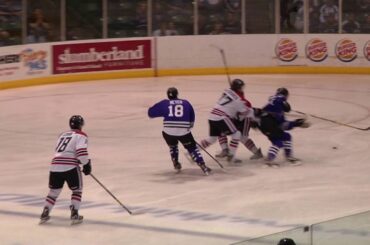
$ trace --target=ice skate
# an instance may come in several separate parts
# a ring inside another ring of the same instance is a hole
[[[286,159],[290,165],[295,166],[297,166],[302,165],[301,160],[297,158],[293,157],[289,156],[291,157],[287,157]]]
[[[83,216],[82,216],[78,214],[78,210],[73,207],[75,206],[71,205],[70,207],[71,213],[71,225],[79,224],[83,222]]]
[[[224,149],[219,153],[214,156],[217,158],[224,158],[228,156],[229,154],[229,149],[225,148],[227,149]]]
[[[250,160],[255,160],[263,158],[263,155],[260,148],[259,148],[257,152],[252,156],[251,155]]]
[[[42,224],[46,222],[50,219],[49,212],[50,212],[48,207],[44,207],[43,211],[40,217],[40,221],[39,224]]]
[[[176,172],[180,172],[182,167],[180,163],[178,161],[174,160],[173,161],[174,169],[178,171]]]
[[[264,162],[264,167],[266,167],[279,168],[280,166],[280,164],[275,162],[271,160],[266,159],[265,164]]]
[[[230,163],[239,164],[237,163],[242,163],[242,160],[237,158],[235,158],[235,156],[231,154],[228,154],[227,159],[228,162]]]
[[[202,170],[204,173],[204,174],[208,176],[212,170],[210,170],[212,169],[208,167],[203,163],[201,164],[199,164],[199,166]]]

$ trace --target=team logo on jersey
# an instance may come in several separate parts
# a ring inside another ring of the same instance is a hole
[[[47,52],[43,50],[35,51],[34,50],[29,48],[22,51],[20,54],[21,59],[25,66],[29,67],[30,70],[28,71],[32,72],[34,71],[45,70],[47,67],[47,63],[46,59],[47,55]]]
[[[370,41],[369,41],[365,44],[364,49],[364,56],[368,59],[366,60],[370,61]]]
[[[275,48],[276,55],[280,60],[288,62],[292,61],[298,57],[298,50],[296,42],[292,41],[293,40],[286,38],[282,38],[284,39],[280,39]]]
[[[328,57],[328,52],[327,43],[321,39],[315,38],[309,41],[306,46],[306,56],[311,60],[315,62],[320,62],[324,60]]]
[[[347,38],[340,40],[336,45],[335,49],[336,55],[338,58],[340,60],[344,62],[350,62],[354,60],[357,56],[357,48],[356,43],[349,39],[345,39]]]

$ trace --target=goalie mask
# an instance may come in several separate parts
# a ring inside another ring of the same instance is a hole
[[[178,97],[178,90],[174,87],[170,87],[169,89],[168,87],[167,93],[168,99],[177,99]]]
[[[77,129],[81,130],[81,129],[84,125],[84,118],[83,120],[82,116],[78,115],[74,115],[70,118],[69,122],[70,128],[73,129]]]

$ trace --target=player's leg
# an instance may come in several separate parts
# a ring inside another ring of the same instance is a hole
[[[70,204],[71,216],[72,224],[82,223],[83,217],[78,212],[80,207],[82,194],[83,184],[81,171],[79,167],[77,167],[73,169],[66,172],[66,181],[69,187],[72,192],[71,197],[71,206]]]
[[[222,123],[222,119],[221,121],[216,121],[208,120],[209,124],[209,134],[210,136],[206,139],[201,140],[200,145],[203,147],[201,148],[206,148],[213,144],[217,141],[218,137],[222,135],[222,129],[220,128]]]
[[[178,136],[173,136],[168,134],[164,132],[162,132],[163,137],[167,144],[169,148],[170,152],[170,154],[173,165],[176,170],[181,170],[181,168],[182,168],[180,163],[178,160],[179,156],[178,143]]]
[[[64,178],[60,175],[64,174],[61,172],[50,172],[49,175],[49,192],[45,199],[45,204],[42,213],[40,217],[40,223],[43,223],[50,219],[50,213],[56,202],[56,201],[62,190],[64,182]]]
[[[226,157],[229,153],[228,142],[227,136],[223,135],[218,137],[218,141],[221,147],[221,152],[215,155],[215,156],[219,158],[222,158]]]
[[[211,169],[205,165],[205,162],[197,146],[192,134],[190,132],[189,134],[179,137],[180,142],[182,143],[184,147],[192,157],[192,158],[202,170],[204,173],[208,175],[211,171]]]
[[[242,135],[241,137],[241,141],[246,148],[253,153],[253,156],[250,157],[251,160],[263,158],[263,156],[260,148],[257,148],[255,144],[252,139],[249,138],[250,125],[250,121],[251,122],[249,118],[246,118],[243,123],[243,126],[241,130]]]
[[[274,162],[274,161],[276,158],[281,147],[282,149],[283,145],[283,141],[280,139],[270,139],[270,140],[272,144],[269,149],[268,152],[266,160],[266,164],[269,166],[278,165],[276,166],[280,165]]]
[[[294,157],[293,154],[292,142],[292,138],[290,134],[288,132],[284,132],[283,140],[283,147],[285,156],[288,162],[292,164],[293,165],[300,165],[299,160],[299,159]]]

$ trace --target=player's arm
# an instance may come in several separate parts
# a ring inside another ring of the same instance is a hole
[[[164,116],[163,111],[163,107],[165,106],[164,104],[165,100],[161,100],[163,101],[157,103],[148,109],[148,116],[151,118],[160,117]]]
[[[77,158],[82,165],[83,166],[83,170],[82,170],[85,175],[87,175],[91,173],[91,160],[89,159],[88,150],[87,151],[88,145],[88,141],[87,136],[83,135],[78,135],[76,146],[76,154]]]

